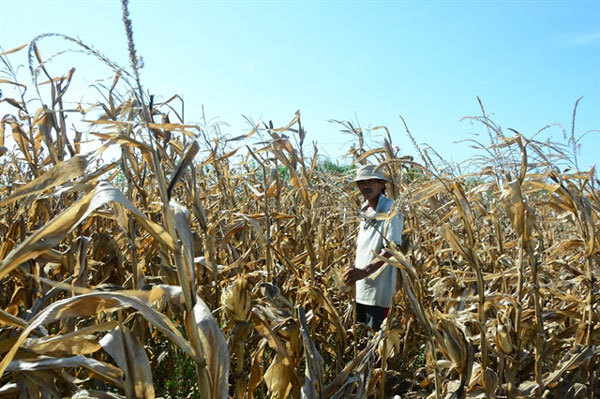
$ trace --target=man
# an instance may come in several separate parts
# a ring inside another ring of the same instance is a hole
[[[386,214],[392,210],[394,201],[384,196],[386,182],[391,182],[381,171],[376,169],[375,165],[364,165],[359,168],[354,180],[365,200],[360,210],[361,221],[357,238],[357,249],[354,267],[345,272],[343,278],[344,282],[349,285],[356,283],[356,321],[365,323],[377,332],[380,328],[382,322],[386,317],[395,291],[396,281],[396,267],[385,265],[384,261],[375,259],[375,252],[385,258],[391,257],[391,253],[387,252],[386,248],[394,241],[399,247],[402,241],[403,216],[400,212],[389,219],[376,220],[376,214]],[[369,277],[383,266],[383,270],[373,278]]]

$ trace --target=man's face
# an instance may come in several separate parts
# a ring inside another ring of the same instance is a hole
[[[357,182],[358,187],[365,200],[369,201],[370,200],[377,198],[380,196],[385,187],[385,181],[378,179],[371,179],[367,180],[362,180]]]

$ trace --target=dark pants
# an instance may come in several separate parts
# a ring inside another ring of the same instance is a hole
[[[356,303],[356,318],[357,322],[365,323],[366,324],[375,331],[379,331],[383,320],[387,317],[388,309],[383,307],[373,306]]]

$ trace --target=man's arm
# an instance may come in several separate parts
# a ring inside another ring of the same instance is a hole
[[[367,267],[363,269],[359,269],[354,267],[346,271],[343,276],[343,281],[348,285],[354,284],[357,281],[365,278],[375,272],[384,265],[385,261],[381,260],[367,264]],[[388,259],[393,255],[386,250],[386,248],[383,248],[379,255],[384,258]]]

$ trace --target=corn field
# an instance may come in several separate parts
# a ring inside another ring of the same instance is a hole
[[[310,148],[299,111],[285,127],[257,121],[243,137],[225,137],[216,126],[185,123],[183,101],[177,95],[159,104],[141,86],[129,24],[131,70],[119,66],[77,39],[58,36],[114,70],[112,84],[100,87],[102,101],[92,105],[66,106],[73,70],[53,77],[46,67],[57,54],[43,57],[44,34],[24,46],[3,53],[0,87],[11,87],[19,96],[0,98],[11,111],[0,120],[1,179],[0,202],[0,396],[10,398],[392,398],[600,398],[600,310],[597,277],[600,273],[600,199],[595,171],[558,168],[576,157],[574,131],[566,144],[535,140],[512,130],[508,136],[485,114],[471,119],[487,132],[489,143],[470,142],[481,151],[466,173],[442,161],[434,163],[432,149],[420,147],[407,127],[406,131],[421,159],[403,156],[385,127],[378,128],[384,137],[379,146],[367,147],[363,130],[349,122],[336,122],[356,143],[348,152],[353,164],[378,163],[395,184],[387,189],[405,218],[404,244],[393,248],[389,263],[399,271],[398,290],[383,329],[376,333],[353,321],[353,291],[340,281],[344,269],[352,265],[361,196],[350,182],[354,167],[334,167],[319,160],[317,144]],[[20,83],[9,57],[27,50],[32,83]],[[71,123],[74,118],[90,127],[86,134]]]

